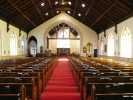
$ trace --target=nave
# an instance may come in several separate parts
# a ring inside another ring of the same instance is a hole
[[[68,59],[64,56],[63,56],[59,58],[59,61],[56,68],[55,69],[55,70],[46,88],[43,95],[42,96],[41,100],[80,100],[80,96],[77,91],[77,89],[74,82],[71,72],[68,65]]]

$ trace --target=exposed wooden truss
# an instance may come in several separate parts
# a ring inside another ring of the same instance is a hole
[[[41,24],[45,22],[51,18],[59,14],[64,10],[64,11],[74,18],[78,20],[82,23],[86,25],[95,31],[96,31],[98,35],[101,32],[105,32],[106,30],[107,29],[113,26],[115,27],[115,33],[117,33],[117,24],[133,16],[133,1],[131,0],[63,0],[66,2],[71,2],[71,5],[67,4],[65,5],[59,4],[61,3],[55,4],[56,0],[0,0],[0,19],[7,21],[7,31],[9,31],[9,25],[11,24],[17,26],[20,30],[19,34],[21,35],[21,32],[22,30],[28,33],[28,32],[36,27]],[[44,7],[41,7],[41,3],[45,3]],[[84,8],[80,5],[85,4],[85,6]],[[81,16],[77,16],[80,12]],[[72,12],[69,14],[68,11]],[[57,32],[53,29],[54,31],[52,32]],[[48,13],[47,17],[46,14],[46,13]],[[58,13],[56,12],[59,11]]]

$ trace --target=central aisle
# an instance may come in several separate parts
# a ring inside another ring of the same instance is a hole
[[[63,56],[62,59],[60,57],[59,62],[49,82],[47,86],[43,95],[42,96],[41,100],[80,100],[80,97],[77,91],[77,89],[74,82],[72,75],[69,68],[67,58],[65,59]]]

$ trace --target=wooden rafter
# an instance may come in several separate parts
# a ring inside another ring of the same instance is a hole
[[[92,9],[96,11],[98,13],[103,16],[110,21],[111,21],[111,22],[114,26],[115,24],[111,19],[107,17],[97,10],[91,6],[91,7],[89,6],[91,5],[89,5],[82,0],[79,1],[83,2],[88,6]]]
[[[78,0],[76,0],[75,8],[73,13],[73,17],[74,17],[77,6],[78,2]]]
[[[86,13],[82,20],[82,23],[90,10],[92,6],[95,1],[96,0],[93,0]]]
[[[84,17],[88,20],[92,22],[93,23],[95,22],[93,21],[87,17],[83,15],[82,16]],[[104,31],[104,30],[101,26],[96,23],[95,24],[99,27]],[[78,11],[75,12],[80,13]]]
[[[53,18],[54,16],[53,10],[51,5],[50,0],[48,0],[50,8],[52,12]]]
[[[22,15],[21,12],[20,14],[11,19],[7,24],[7,28],[9,28],[9,23],[10,25],[12,21],[18,17]],[[24,13],[32,9],[36,6],[42,2],[39,2],[39,3],[26,10],[22,13]],[[43,0],[43,1],[44,1],[45,0]]]
[[[38,8],[36,6],[33,0],[31,0],[32,3],[39,14],[45,23],[45,20]]]
[[[117,0],[114,0],[119,4],[124,8],[125,8],[130,11],[133,16],[133,12],[129,7]]]
[[[7,2],[11,4],[20,14],[21,12],[22,17],[23,16],[31,23],[36,27],[36,26],[29,18],[16,7],[10,0],[7,0]],[[9,28],[8,26],[7,29]]]
[[[116,4],[116,0],[103,14],[89,27],[92,27],[98,20],[102,19],[100,18],[103,17],[112,7]]]
[[[102,29],[103,32],[104,30],[99,24],[95,23],[95,25],[96,25]],[[85,18],[93,23],[95,22],[91,20],[87,17],[85,17]]]
[[[23,28],[29,24],[30,24],[30,22],[21,27],[20,32],[24,29]],[[32,21],[32,22],[38,19],[40,16],[38,17],[33,20]],[[43,14],[42,15],[42,16],[46,14],[45,13]],[[50,9],[48,12],[51,11]]]
[[[54,17],[54,11],[62,9],[66,11],[74,11],[70,15],[74,17],[76,13],[84,13],[81,18],[81,22],[84,24],[85,19],[92,23],[91,25],[90,24],[87,26],[91,26],[94,30],[98,31],[99,32],[109,28],[113,26],[115,27],[115,30],[114,30],[117,34],[117,24],[120,22],[133,16],[133,11],[131,5],[132,7],[133,3],[129,0],[130,1],[113,0],[115,2],[109,1],[111,2],[100,1],[96,2],[96,0],[92,0],[92,1],[88,3],[88,1],[84,0],[74,0],[72,3],[72,5],[68,5],[68,4],[63,6],[59,4],[58,5],[54,5],[54,3],[51,3],[55,0],[46,0],[38,1],[36,4],[35,0],[31,0],[27,1],[23,2],[20,2],[16,0],[12,1],[13,0],[5,0],[7,1],[2,4],[4,5],[0,4],[1,5],[3,9],[0,10],[1,16],[4,17],[5,17],[7,24],[7,30],[9,30],[9,24],[16,25],[14,22],[20,20],[17,18],[22,17],[20,18],[23,22],[17,24],[20,25],[16,27],[21,28],[20,31],[23,30],[26,32],[24,29],[25,26],[33,24],[39,25],[40,24],[39,22],[41,22],[45,21],[44,12],[46,14],[47,11],[50,11],[53,14],[47,17],[48,19],[52,17]],[[77,8],[80,7],[79,3],[83,3],[89,7],[84,10],[82,8],[79,12]],[[103,25],[102,27],[102,22],[101,23],[97,23],[100,21],[98,20],[105,22],[103,18],[107,19],[107,26]],[[106,9],[106,7],[111,5],[115,3],[116,1],[116,5],[110,10],[106,12],[107,11],[109,7]],[[35,15],[39,15],[34,19],[31,20],[29,16],[32,16],[32,14]],[[42,2],[42,1],[47,5],[43,8],[44,7],[40,7]],[[37,18],[42,18],[40,17],[44,18],[44,19],[38,22],[34,20],[38,19]],[[91,13],[93,14],[96,13],[96,17],[92,18],[94,16],[87,14]],[[105,9],[105,13],[101,12],[102,9]],[[98,29],[95,27],[94,27],[95,25],[99,27]],[[31,29],[27,27],[26,29],[28,30]],[[25,7],[29,9],[22,8],[24,7],[27,6]],[[30,4],[31,2],[32,1],[33,4]],[[92,19],[90,18],[94,19],[96,20],[91,20]],[[31,10],[32,12],[31,14],[30,12]],[[34,27],[30,28],[33,29]],[[5,6],[7,5],[8,7]],[[132,4],[129,4],[130,3]],[[128,6],[129,5],[131,6]],[[96,7],[98,8],[95,8]],[[98,19],[95,19],[96,18]],[[28,20],[25,20],[26,19]]]

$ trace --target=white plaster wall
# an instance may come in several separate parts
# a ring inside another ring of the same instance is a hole
[[[1,39],[1,30],[0,33],[0,57],[1,55],[1,46],[2,48]]]
[[[62,13],[58,15],[53,18],[52,18],[39,26],[29,32],[28,37],[28,38],[33,35],[34,36],[37,38],[38,43],[37,48],[39,49],[41,45],[43,45],[45,51],[46,47],[46,39],[47,35],[51,28],[52,28],[60,23],[62,23],[63,22],[68,24],[74,28],[75,28],[78,33],[79,33],[80,37],[80,54],[82,55],[83,50],[83,46],[87,44],[89,42],[91,42],[93,46],[93,48],[97,47],[98,45],[98,40],[97,33],[88,27],[72,17],[64,12],[62,12]]]
[[[70,40],[70,46],[71,50],[70,48],[70,53],[74,53],[77,52],[77,47],[78,49],[77,45],[77,41],[80,41],[78,40]],[[71,38],[77,38],[72,34],[71,34]]]
[[[50,39],[49,42],[49,49],[50,49],[52,53],[57,53],[57,48],[56,50],[57,46],[57,41],[53,39]],[[56,38],[56,34],[54,34],[49,38]]]
[[[7,32],[7,23],[5,21],[1,20],[0,21],[0,26],[1,38],[2,42],[1,40],[2,44],[2,48],[1,52],[2,56],[9,56],[11,55],[7,53],[10,51],[10,41],[11,33],[14,32],[17,38],[16,43],[16,48],[17,46],[16,51],[17,49],[16,55],[22,55],[20,51],[20,49],[18,49],[18,40],[22,40],[23,35],[24,36],[26,44],[26,49],[25,50],[27,55],[28,53],[28,47],[27,43],[28,45],[27,40],[27,33],[26,33],[22,31],[21,30],[21,35],[19,38],[19,29],[11,25],[9,25],[10,30]],[[6,54],[4,54],[4,51],[6,51]]]
[[[119,47],[117,51],[115,49],[114,52],[116,52],[116,56],[115,54],[114,56],[120,57],[121,53],[121,36],[123,29],[125,26],[129,28],[131,35],[131,52],[132,50],[131,55],[132,53],[131,57],[133,57],[133,48],[132,44],[133,40],[133,34],[132,36],[133,32],[133,22],[132,24],[133,20],[133,17],[130,18],[122,22],[117,25],[117,34],[114,32],[115,28],[114,26],[106,30],[106,39],[104,36],[104,32],[100,33],[99,36],[98,46],[99,45],[98,47],[99,51],[98,50],[100,56],[100,47],[101,37],[103,37],[104,43],[104,45],[107,44],[107,52],[104,52],[105,57],[108,53],[107,54],[108,50],[108,36],[110,32],[113,34],[115,40],[115,37],[118,37],[119,42],[118,45]],[[118,52],[120,52],[120,55],[118,55]]]
[[[80,52],[80,40],[77,40],[77,52]],[[80,38],[79,34],[77,37],[78,38]]]

